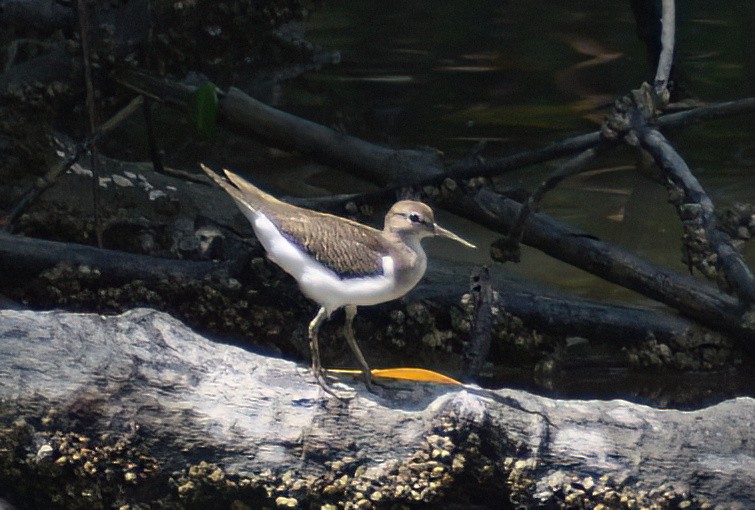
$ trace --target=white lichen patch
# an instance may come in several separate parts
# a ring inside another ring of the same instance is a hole
[[[70,171],[76,175],[81,175],[89,177],[93,176],[92,170],[86,169],[79,164],[75,163],[70,167]]]
[[[136,175],[138,179],[138,183],[140,187],[148,191],[154,189],[154,186],[141,174]]]
[[[132,187],[134,186],[133,182],[129,179],[123,176],[116,174],[112,174],[112,180],[115,185],[122,187]]]

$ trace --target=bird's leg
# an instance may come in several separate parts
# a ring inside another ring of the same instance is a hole
[[[372,385],[371,370],[360,349],[354,335],[353,326],[353,320],[357,312],[357,305],[347,305],[345,308],[346,317],[345,322],[345,333],[346,339],[349,345],[361,366],[367,388],[370,392],[374,392]]]
[[[328,387],[321,364],[318,339],[318,332],[321,324],[328,316],[326,309],[322,306],[316,315],[309,324],[308,331],[309,341],[312,360],[312,368],[313,374],[317,382],[326,392],[338,397],[333,390]]]

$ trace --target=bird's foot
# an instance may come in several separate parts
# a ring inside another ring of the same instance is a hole
[[[340,394],[330,387],[327,381],[325,370],[321,369],[313,371],[315,379],[318,384],[325,392],[338,399],[343,401],[347,401],[353,398],[355,394],[353,393],[348,393]]]
[[[366,387],[369,392],[378,397],[385,397],[386,392],[388,388],[384,385],[377,382],[373,381],[370,383],[366,383]]]
[[[386,393],[392,388],[387,384],[383,383],[373,378],[371,371],[366,371],[366,369],[363,369],[362,374],[363,375],[366,388],[369,392],[381,398],[386,396]]]

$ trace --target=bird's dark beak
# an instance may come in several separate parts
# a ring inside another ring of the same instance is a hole
[[[448,238],[458,242],[461,244],[470,248],[476,248],[475,245],[467,241],[450,231],[441,227],[434,223],[434,231],[435,235]]]

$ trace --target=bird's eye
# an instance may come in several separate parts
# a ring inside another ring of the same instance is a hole
[[[408,218],[413,223],[422,223],[422,219],[419,214],[415,213],[411,213]]]

